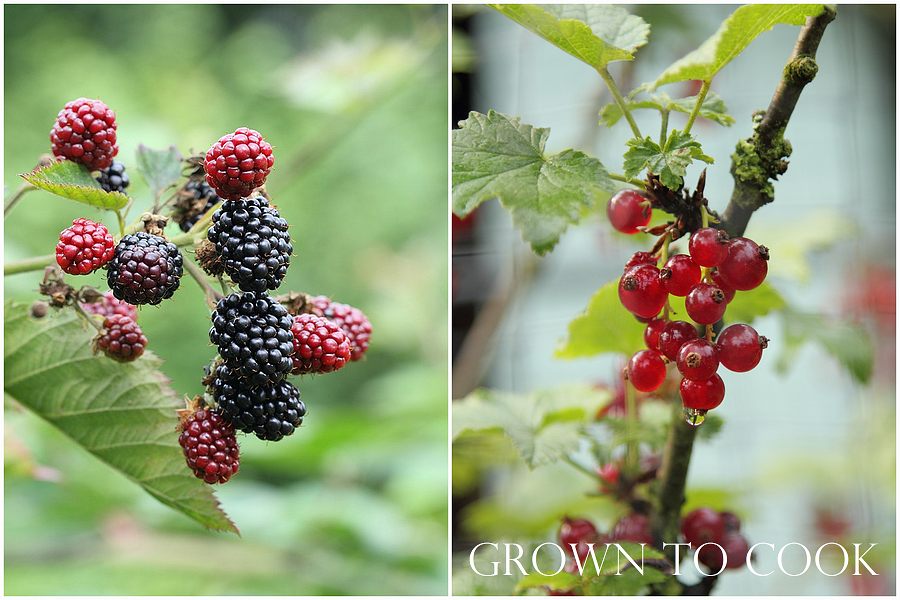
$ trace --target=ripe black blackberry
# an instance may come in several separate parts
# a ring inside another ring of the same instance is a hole
[[[183,271],[183,258],[177,246],[158,236],[143,232],[138,232],[123,237],[116,247],[114,257],[108,264],[107,282],[115,297],[133,305],[158,304],[163,300],[171,297],[178,288]]]
[[[172,215],[182,231],[186,232],[190,230],[205,213],[218,203],[220,199],[211,186],[205,180],[190,179],[179,191],[176,205]]]
[[[246,433],[252,433],[262,440],[277,441],[292,434],[301,425],[307,409],[300,398],[300,391],[293,385],[286,381],[260,386],[248,386],[241,377],[226,365],[220,365],[216,370],[211,386],[212,395],[223,417],[232,423],[235,428]]]
[[[270,206],[265,197],[256,196],[250,199],[225,201],[220,209],[213,216],[212,225],[208,231],[208,239],[214,243],[221,257],[225,273],[229,275],[241,290],[262,292],[277,289],[286,275],[293,249],[288,231],[288,225],[275,208]]]
[[[120,162],[115,161],[106,169],[101,170],[96,178],[102,189],[108,192],[119,192],[124,193],[126,188],[131,184],[124,164]]]
[[[212,316],[212,326],[209,332],[210,341],[218,347],[218,351],[224,362],[249,385],[264,385],[282,381],[292,369],[293,337],[291,330],[293,320],[283,306],[263,292],[244,292],[232,294],[220,300]]]

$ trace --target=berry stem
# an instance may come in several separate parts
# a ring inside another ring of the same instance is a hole
[[[215,308],[218,301],[225,296],[213,288],[209,281],[202,270],[190,260],[185,260],[184,265],[185,269],[200,286],[203,290],[210,308]]]
[[[624,175],[616,173],[608,173],[609,178],[618,181],[631,184],[641,189],[646,189],[646,183],[640,180],[635,178],[627,177]]]
[[[23,198],[26,193],[37,189],[36,187],[28,183],[23,183],[5,203],[4,212],[4,218],[8,215],[17,203]]]
[[[118,222],[119,227],[120,237],[124,237],[126,233],[126,226],[124,216],[122,210],[115,210]]]
[[[686,134],[690,132],[708,93],[711,85],[711,81],[702,81],[701,88],[698,94],[696,102],[685,127],[684,132]]]
[[[76,312],[82,319],[86,321],[99,332],[103,332],[103,327],[89,314],[84,310],[80,303],[76,301],[72,305]]]
[[[639,462],[639,451],[637,442],[635,438],[638,417],[637,412],[637,405],[635,393],[635,389],[631,382],[627,381],[625,387],[625,402],[627,439],[625,461],[625,470],[630,475],[637,473]]]
[[[659,143],[660,147],[664,147],[668,136],[668,129],[669,111],[664,109],[661,113],[661,125]]]
[[[635,137],[638,138],[643,138],[643,137],[614,80],[606,67],[602,67],[597,71],[607,86],[616,103],[622,111],[624,116],[629,124]]]

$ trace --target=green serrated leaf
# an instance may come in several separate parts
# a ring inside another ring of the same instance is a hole
[[[571,322],[568,327],[568,338],[555,354],[557,358],[569,359],[587,357],[609,352],[630,355],[643,346],[643,332],[645,326],[637,321],[622,305],[618,297],[618,279],[601,286],[591,299],[585,311]]]
[[[545,575],[535,572],[529,573],[519,580],[515,588],[515,593],[519,594],[530,589],[539,588],[548,588],[555,591],[569,591],[579,586],[581,582],[580,576],[563,571],[554,575]]]
[[[863,327],[851,322],[819,314],[803,313],[786,309],[782,322],[782,352],[778,358],[777,367],[782,374],[788,370],[802,346],[808,342],[818,343],[823,349],[840,363],[857,382],[864,384],[871,378],[874,360],[874,351],[869,334]]]
[[[453,193],[453,210],[460,217],[466,216],[484,201],[496,198],[510,211],[514,224],[536,253],[544,254],[552,250],[567,227],[580,221],[586,210],[596,205],[618,187],[598,160],[574,150],[565,150],[557,154],[545,155],[544,150],[550,130],[521,123],[520,119],[489,110],[487,115],[474,112],[452,132]]]
[[[175,145],[163,150],[152,149],[142,144],[138,148],[136,154],[136,161],[137,169],[149,186],[154,198],[158,198],[164,191],[176,183],[182,177],[183,159]]]
[[[32,185],[60,196],[99,208],[109,210],[119,210],[127,204],[129,199],[126,195],[119,192],[107,192],[103,190],[85,166],[71,161],[62,160],[20,175],[25,180]]]
[[[630,111],[646,109],[651,109],[660,112],[677,112],[687,114],[692,112],[697,100],[697,96],[673,99],[664,93],[654,94],[648,99],[626,101],[626,106]],[[727,108],[723,99],[713,92],[709,92],[700,108],[699,115],[724,126],[731,126],[734,122],[734,118],[727,114]],[[611,103],[604,106],[600,112],[601,121],[608,127],[612,127],[625,115],[618,103]]]
[[[647,43],[650,26],[640,17],[630,14],[620,6],[580,4],[538,5],[516,4],[490,4],[493,8],[568,53],[596,69],[601,69],[611,62],[632,60],[634,51]]]
[[[820,4],[808,5],[789,4],[777,5],[753,4],[740,7],[725,20],[715,34],[705,41],[702,45],[667,68],[653,84],[653,88],[670,83],[691,80],[710,81],[726,65],[740,54],[758,36],[778,24],[803,25],[808,17],[820,14],[825,6]]]
[[[714,163],[713,159],[703,153],[701,145],[689,133],[673,130],[667,139],[664,148],[649,137],[642,139],[633,139],[628,142],[629,149],[625,153],[624,171],[627,177],[634,177],[646,170],[659,175],[662,183],[671,190],[677,190],[681,188],[687,168],[695,159],[710,163]]]
[[[752,323],[755,319],[766,315],[771,312],[783,309],[786,305],[786,301],[767,281],[753,290],[737,293],[734,298],[728,305],[724,317],[725,323]]]
[[[210,487],[194,477],[187,468],[177,438],[178,417],[175,410],[184,406],[159,370],[160,361],[151,354],[131,363],[118,363],[101,355],[95,356],[90,348],[94,331],[79,320],[72,310],[53,313],[42,319],[30,318],[28,305],[8,302],[5,307],[4,348],[5,394],[57,427],[75,442],[136,483],[161,502],[212,529],[237,533],[237,529],[220,507]]]
[[[522,457],[530,468],[554,462],[566,456],[577,448],[579,441],[579,431],[583,426],[607,400],[609,392],[585,386],[568,386],[546,391],[540,391],[524,396],[492,390],[479,390],[453,403],[453,435],[455,439],[468,432],[502,432],[510,438]]]
[[[585,589],[585,595],[602,596],[633,596],[646,592],[648,587],[665,581],[669,577],[659,570],[648,565],[644,564],[642,573],[631,565],[615,546],[611,546],[600,574],[596,573],[591,564],[584,572],[583,585]],[[641,548],[638,544],[620,543],[631,558],[641,565]],[[644,548],[644,560],[652,560],[648,553],[652,553],[661,558],[662,555],[648,547]]]

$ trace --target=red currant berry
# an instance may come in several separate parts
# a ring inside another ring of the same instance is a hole
[[[722,330],[716,340],[721,364],[731,371],[740,372],[750,371],[757,366],[761,359],[763,349],[767,347],[768,340],[764,337],[759,336],[755,329],[745,324],[734,324]]]
[[[659,313],[666,301],[668,296],[659,278],[659,271],[654,265],[644,264],[633,267],[624,273],[619,283],[618,294],[621,302],[625,308],[638,317],[649,318],[655,317]]]
[[[645,543],[649,545],[653,545],[653,540],[650,528],[650,519],[645,515],[636,513],[632,513],[621,518],[613,527],[610,538],[615,541],[630,541],[638,543]]]
[[[710,227],[706,227],[697,231],[691,236],[688,246],[689,252],[695,263],[704,267],[714,267],[720,264],[725,257],[727,252],[727,245],[729,238],[725,231]]]
[[[736,290],[726,283],[717,269],[712,269],[709,274],[710,283],[723,291],[726,303],[730,303],[734,298],[736,294]]]
[[[633,234],[639,232],[638,227],[646,226],[650,222],[652,211],[649,201],[635,190],[627,189],[619,192],[612,197],[607,206],[607,215],[613,227],[622,233]]]
[[[696,548],[702,544],[709,542],[716,542],[721,539],[725,532],[725,524],[719,512],[706,507],[695,509],[683,517],[681,525],[681,531],[686,541]]]
[[[669,359],[675,361],[681,346],[686,342],[698,338],[698,332],[694,325],[684,321],[674,321],[666,324],[659,336],[659,350]]]
[[[664,319],[654,318],[647,325],[644,332],[644,340],[647,347],[653,350],[659,350],[659,339],[662,331],[668,322]]]
[[[625,264],[624,271],[626,271],[632,267],[642,264],[650,264],[655,266],[657,262],[657,256],[649,252],[638,251],[633,254]]]
[[[719,271],[725,282],[735,290],[744,291],[753,289],[760,285],[765,279],[767,274],[767,262],[769,258],[769,250],[764,246],[760,246],[748,238],[739,237],[732,240],[728,245],[727,254],[719,266]]]
[[[741,523],[739,517],[734,513],[727,511],[723,511],[719,513],[724,525],[726,534],[729,532],[740,532]]]
[[[693,286],[699,283],[701,279],[701,269],[688,255],[682,254],[678,254],[670,257],[660,272],[660,277],[663,281],[664,286],[669,293],[676,296],[684,296],[691,290]]]
[[[656,350],[641,350],[634,354],[631,358],[627,366],[627,376],[636,389],[642,392],[650,392],[654,391],[660,387],[664,380],[666,375],[666,367],[661,355]]]
[[[597,475],[606,485],[611,487],[616,485],[618,483],[620,474],[620,468],[617,462],[612,462],[601,465],[597,469]]]
[[[684,343],[678,353],[676,364],[678,369],[685,378],[700,381],[710,378],[716,371],[719,365],[718,353],[715,346],[707,340],[701,338]]]
[[[571,552],[571,544],[578,544],[585,541],[589,541],[596,537],[598,532],[594,525],[589,521],[585,519],[572,519],[565,517],[558,533],[560,544],[567,551]]]
[[[713,409],[720,405],[724,398],[725,390],[724,383],[718,374],[714,374],[708,379],[701,381],[696,381],[685,378],[681,380],[680,389],[680,394],[685,408],[705,411]]]
[[[705,283],[700,283],[693,287],[686,297],[685,304],[686,311],[693,321],[700,324],[714,324],[722,318],[727,306],[724,292],[715,286]]]
[[[714,573],[721,572],[724,560],[724,569],[736,569],[745,565],[747,554],[749,550],[749,542],[739,533],[727,533],[717,542],[720,547],[711,544],[700,549],[697,557],[700,562],[708,567]],[[723,558],[723,550],[725,555]]]

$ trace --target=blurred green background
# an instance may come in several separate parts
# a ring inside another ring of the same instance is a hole
[[[365,360],[335,375],[299,382],[310,414],[298,434],[276,444],[243,437],[241,474],[218,492],[221,503],[242,531],[242,537],[210,533],[160,504],[34,416],[8,403],[5,408],[5,593],[12,594],[445,594],[447,586],[447,273],[446,269],[447,109],[446,8],[437,6],[9,6],[5,6],[5,195],[49,148],[48,131],[64,102],[82,96],[101,98],[118,113],[120,160],[131,168],[138,144],[160,149],[174,143],[183,154],[203,152],[218,137],[243,125],[259,129],[275,147],[276,165],[266,187],[291,227],[296,255],[282,289],[321,293],[363,308],[374,324],[373,342]],[[214,353],[207,338],[209,312],[197,285],[187,277],[173,300],[141,310],[139,320],[179,394],[199,394],[202,367]],[[52,252],[59,231],[79,215],[116,225],[112,215],[42,192],[32,192],[5,219],[6,261]],[[39,272],[5,278],[6,298],[34,300]],[[132,168],[130,194],[138,200],[131,219],[149,206],[148,188]],[[103,286],[101,276],[79,280]]]

